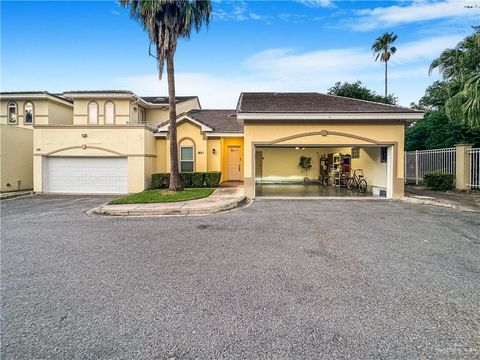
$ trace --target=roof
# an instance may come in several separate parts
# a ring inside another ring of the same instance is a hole
[[[423,112],[403,107],[344,97],[333,95],[328,95],[314,92],[302,93],[285,93],[263,92],[246,92],[241,94],[238,102],[237,109],[238,113],[423,113]]]
[[[216,133],[243,133],[244,127],[243,120],[238,120],[234,109],[222,110],[213,110],[203,109],[201,110],[191,110],[178,116],[178,120],[184,117],[188,117],[212,129]],[[169,123],[169,121],[159,125],[159,128],[163,127]]]
[[[115,94],[133,94],[133,92],[129,90],[77,90],[73,91],[65,91],[64,93],[84,94],[110,94],[108,93]]]
[[[163,104],[168,105],[169,103],[169,97],[167,96],[142,96],[141,99],[149,103],[154,104]],[[176,103],[179,103],[199,98],[196,96],[177,96],[176,99]]]
[[[55,98],[51,100],[59,100],[62,102],[66,102],[71,104],[74,102],[70,99],[65,97],[61,94],[51,93],[47,91],[13,91],[11,92],[0,92],[0,97],[6,97],[8,98],[16,96],[20,96],[23,98],[31,96],[38,98],[41,97],[47,97],[49,96]]]

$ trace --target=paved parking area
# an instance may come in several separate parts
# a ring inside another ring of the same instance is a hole
[[[105,202],[108,198],[58,197],[35,197],[1,201],[2,358],[11,359],[321,359],[471,359],[480,357],[480,217],[474,213],[459,212],[451,209],[386,201],[306,200],[261,200],[244,209],[205,217],[133,218],[87,216],[84,211]]]

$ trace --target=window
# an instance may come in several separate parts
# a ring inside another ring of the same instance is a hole
[[[352,159],[359,159],[360,157],[360,148],[358,147],[352,147],[351,150],[351,155]]]
[[[115,122],[115,106],[113,102],[112,101],[108,101],[105,105],[105,124],[114,124]]]
[[[98,105],[97,103],[92,101],[88,105],[88,124],[97,124],[98,122]]]
[[[8,105],[8,123],[11,124],[17,124],[17,104],[13,102],[10,102]]]
[[[141,124],[145,124],[145,113],[143,109],[141,107],[139,110],[139,123]]]
[[[193,172],[194,170],[194,150],[193,146],[181,146],[180,149],[180,172]]]
[[[34,113],[33,104],[30,102],[26,102],[24,108],[24,124],[29,125],[29,124],[33,124],[34,117]]]
[[[386,163],[387,161],[388,148],[386,147],[381,147],[380,150],[380,162],[382,163]]]

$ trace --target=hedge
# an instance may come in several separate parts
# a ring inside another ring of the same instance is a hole
[[[185,172],[180,174],[180,180],[183,187],[188,188],[215,187],[216,187],[220,184],[221,172]],[[170,173],[156,173],[152,174],[151,181],[151,188],[154,189],[169,188]]]
[[[454,185],[455,175],[450,174],[438,173],[426,173],[423,178],[425,185],[430,188],[436,190],[451,190]]]

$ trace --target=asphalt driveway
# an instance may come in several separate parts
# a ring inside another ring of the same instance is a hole
[[[205,217],[131,218],[88,216],[83,212],[107,200],[94,197],[36,197],[2,201],[1,205],[2,359],[316,359],[472,359],[480,356],[480,215],[449,209],[385,201],[300,201],[262,200],[240,210]]]

